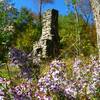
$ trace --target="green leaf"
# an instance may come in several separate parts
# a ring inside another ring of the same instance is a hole
[[[77,1],[78,0],[72,0],[72,4],[74,4],[75,5]]]

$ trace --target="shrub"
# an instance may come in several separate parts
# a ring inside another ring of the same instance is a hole
[[[96,95],[96,91],[98,86],[99,80],[99,70],[100,70],[99,66],[98,61],[97,62],[94,58],[91,62],[91,64],[87,65],[83,64],[81,60],[77,59],[75,59],[75,61],[73,65],[73,77],[70,79],[67,78],[66,73],[66,68],[65,63],[59,60],[54,60],[50,65],[50,69],[48,73],[47,71],[47,74],[39,79],[38,84],[39,89],[37,91],[35,95],[40,99],[40,98],[45,100],[45,98],[50,98],[50,96],[53,100],[52,95],[52,93],[59,94],[63,94],[63,97],[69,99],[73,100],[74,99],[80,98],[81,100],[81,96],[85,96],[84,97],[89,99],[93,98],[94,95]],[[61,95],[60,97],[62,97]]]
[[[30,100],[34,98],[37,100],[37,99],[42,100],[56,100],[54,99],[61,100],[67,100],[65,99],[72,100],[80,100],[84,99],[82,98],[91,100],[94,99],[98,99],[99,97],[100,83],[99,79],[99,75],[100,71],[99,64],[98,60],[97,60],[93,57],[91,61],[87,64],[83,63],[83,61],[77,58],[75,60],[72,66],[73,73],[72,71],[73,76],[70,78],[68,78],[67,74],[66,65],[63,61],[59,60],[55,60],[51,62],[49,71],[43,76],[39,79],[37,84],[35,85],[33,84],[36,84],[31,81],[27,81],[22,83],[20,83],[17,85],[11,84],[11,81],[1,78],[0,79],[0,90],[1,95],[0,97],[4,98],[6,97],[10,97],[16,99],[26,99]]]

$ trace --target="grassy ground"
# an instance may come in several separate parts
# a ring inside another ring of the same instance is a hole
[[[6,78],[9,79],[9,77],[14,78],[17,76],[18,76],[19,72],[20,74],[20,69],[16,67],[8,67],[7,69],[7,66],[4,66],[0,67],[0,77]],[[74,62],[74,59],[72,58],[66,58],[68,59],[63,59],[66,64],[66,71],[69,77],[70,79],[72,75],[72,66]],[[44,76],[49,70],[49,64],[51,63],[46,61],[42,63],[40,67],[39,77],[40,76]],[[88,58],[81,58],[84,63],[86,64],[87,62],[87,65],[90,61],[90,59]]]
[[[20,74],[20,69],[16,67],[8,67],[7,69],[7,66],[4,66],[0,67],[0,77],[7,78],[7,79],[11,78],[12,81],[15,86],[26,81],[25,79],[18,76],[19,72]],[[72,66],[73,66],[74,60],[73,58],[66,58],[68,59],[63,59],[63,60],[66,64],[66,72],[68,77],[66,77],[70,80],[73,74],[72,75],[73,71]],[[48,72],[50,68],[49,63],[50,65],[50,61],[45,61],[41,64],[40,69],[39,77],[44,76],[45,76],[47,72]],[[86,57],[81,57],[81,58],[83,62],[83,63],[89,65],[87,64],[91,63],[90,59]],[[58,94],[52,94],[52,95],[54,99],[52,100],[60,100],[55,98],[59,96]],[[83,97],[81,97],[81,95],[78,97],[82,99],[78,99],[81,100],[87,100],[86,97],[85,98],[82,94]],[[94,96],[92,100],[98,100],[100,99],[95,99]],[[37,83],[37,81],[34,81],[33,83],[35,84],[35,82]],[[91,78],[91,75],[90,76]]]
[[[7,69],[7,66],[4,66],[0,67],[0,77],[3,77],[9,79],[9,77],[16,77],[16,74],[17,76],[20,71],[20,69],[16,67],[8,67]],[[9,68],[9,69],[8,70],[8,68]]]

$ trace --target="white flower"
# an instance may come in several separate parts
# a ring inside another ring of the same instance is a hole
[[[9,10],[13,7],[11,5],[8,5],[7,10]]]
[[[4,96],[0,96],[0,100],[4,100]]]
[[[5,0],[0,0],[0,2],[3,2]],[[0,100],[1,100],[1,99],[0,98]]]
[[[73,88],[69,87],[65,89],[65,92],[67,95],[71,95],[72,97],[76,97],[77,93],[75,89]]]

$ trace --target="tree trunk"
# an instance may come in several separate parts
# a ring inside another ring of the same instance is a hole
[[[93,11],[95,24],[96,25],[97,39],[98,52],[99,56],[99,62],[100,60],[100,0],[90,0],[91,6]]]
[[[39,0],[39,20],[41,24],[41,20],[42,12],[42,5],[43,1],[41,0]]]

